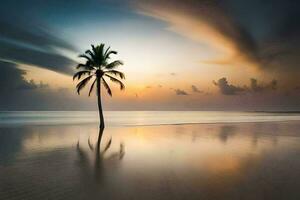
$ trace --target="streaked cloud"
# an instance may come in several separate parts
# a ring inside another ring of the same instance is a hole
[[[168,30],[173,31],[209,47],[215,51],[218,56],[213,60],[216,62],[229,64],[248,61],[246,62],[253,62],[258,59],[256,43],[250,34],[224,11],[222,7],[214,0],[209,2],[205,1],[195,1],[191,0],[185,1],[174,1],[169,0],[165,1],[150,1],[138,3],[138,8],[140,13],[159,19],[168,23]]]
[[[138,1],[136,4],[136,9],[143,14],[157,19],[166,22],[166,29],[175,32],[200,44],[206,46],[208,50],[215,52],[214,56],[210,58],[201,58],[201,63],[223,65],[234,65],[244,67],[251,67],[269,73],[276,74],[277,77],[287,82],[296,81],[300,78],[300,69],[298,65],[300,61],[300,39],[299,35],[300,31],[299,25],[300,21],[299,2],[295,1],[281,1],[277,0],[272,3],[272,10],[269,9],[269,3],[255,0],[244,3],[243,1],[233,0],[226,0],[222,1],[214,0],[188,0],[184,1],[176,0],[168,0],[162,1],[154,0],[152,1]],[[246,5],[250,9],[243,9]]]
[[[3,60],[10,61],[15,63],[32,65],[62,73],[69,74],[73,73],[73,70],[75,63],[74,61],[66,56],[62,55],[59,49],[62,49],[66,51],[75,52],[76,48],[68,42],[56,36],[58,34],[49,28],[47,29],[45,24],[39,23],[41,24],[35,23],[31,19],[25,20],[18,18],[12,23],[4,18],[0,18],[0,59]]]
[[[33,47],[40,48],[40,50],[53,50],[53,48],[60,48],[67,49],[71,51],[76,51],[76,49],[73,45],[54,35],[55,33],[48,29],[42,27],[41,25],[19,19],[19,20],[12,23],[4,21],[0,21],[0,25],[1,29],[0,36],[3,39],[17,43],[28,45],[28,47]]]

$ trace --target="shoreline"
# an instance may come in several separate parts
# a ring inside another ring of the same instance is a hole
[[[196,125],[223,125],[221,124],[228,125],[251,124],[257,123],[261,124],[266,123],[285,123],[300,122],[300,120],[296,119],[298,120],[276,120],[270,121],[272,120],[266,121],[255,121],[229,122],[194,122],[196,123],[190,122],[175,123],[147,124],[133,124],[115,125],[109,126],[111,125],[106,125],[106,129],[111,128],[120,128],[125,127],[123,128],[138,127],[153,127],[158,126],[156,127],[165,126],[175,126]],[[93,125],[97,126],[100,124],[93,122],[84,122],[80,123],[7,123],[1,124],[0,122],[0,128],[20,127],[41,126],[89,126]]]

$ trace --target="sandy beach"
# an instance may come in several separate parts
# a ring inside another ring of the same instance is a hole
[[[296,200],[300,198],[299,188],[300,184],[300,121],[291,121],[289,122],[228,123],[177,125],[110,127],[105,129],[101,152],[97,153],[95,148],[98,132],[98,124],[75,125],[36,125],[4,126],[0,128],[0,199],[108,199],[203,199],[207,200],[226,199],[283,199]],[[105,148],[111,137],[112,143],[105,152]]]

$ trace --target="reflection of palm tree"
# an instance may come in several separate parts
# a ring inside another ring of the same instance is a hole
[[[93,80],[89,92],[89,97],[92,92],[96,83],[96,89],[98,104],[99,113],[100,121],[100,128],[97,147],[100,148],[101,139],[104,128],[105,127],[101,101],[101,82],[106,89],[109,95],[112,96],[111,90],[105,78],[105,77],[118,84],[121,90],[125,89],[124,85],[119,79],[115,78],[118,77],[121,79],[125,79],[125,75],[121,72],[114,69],[123,64],[120,60],[118,60],[112,62],[108,62],[111,54],[117,54],[117,52],[110,50],[109,46],[105,51],[103,44],[97,46],[91,45],[92,50],[86,50],[85,54],[78,56],[86,59],[86,62],[83,64],[78,64],[77,69],[82,69],[73,75],[73,80],[77,79],[79,80],[84,77],[76,86],[78,94],[80,94],[80,92],[87,84],[92,78]]]
[[[83,176],[85,179],[91,177],[91,176],[95,178],[97,182],[102,180],[103,170],[103,165],[106,164],[110,166],[109,169],[113,166],[121,161],[125,155],[125,147],[123,143],[120,143],[119,151],[118,152],[114,152],[108,153],[108,152],[111,146],[112,142],[112,138],[110,138],[110,140],[106,143],[105,147],[101,152],[98,148],[96,152],[94,152],[94,150],[93,146],[88,140],[90,151],[91,149],[90,153],[95,153],[94,165],[92,165],[92,160],[90,160],[90,157],[87,151],[86,153],[80,146],[79,142],[78,140],[77,147],[77,152],[78,154],[80,167],[82,168],[85,175]],[[107,153],[110,155],[106,155]]]
[[[223,126],[220,128],[219,135],[218,135],[220,140],[225,144],[227,141],[229,139],[235,135],[236,133],[236,127],[234,126],[229,126],[225,125],[227,126]]]

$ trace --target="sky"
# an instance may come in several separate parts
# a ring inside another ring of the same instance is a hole
[[[289,0],[253,0],[249,1],[231,0],[124,0],[75,0],[71,1],[65,0],[30,0],[24,1],[1,1],[0,18],[0,110],[97,110],[95,96],[87,97],[88,89],[78,97],[75,89],[76,83],[72,79],[77,64],[84,61],[77,57],[93,45],[104,43],[119,53],[111,59],[121,59],[125,64],[118,69],[126,74],[125,91],[120,91],[112,82],[113,99],[103,92],[104,110],[237,110],[260,111],[291,111],[300,110],[300,33],[300,2]]]

